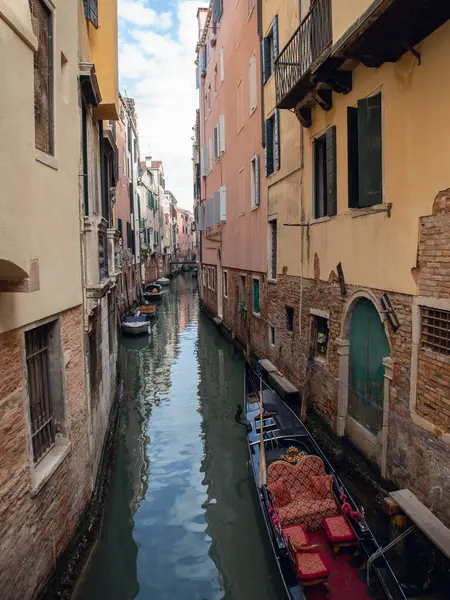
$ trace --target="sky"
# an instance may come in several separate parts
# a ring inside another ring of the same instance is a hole
[[[141,158],[150,155],[155,160],[162,160],[165,173],[166,186],[177,198],[179,206],[192,210],[193,200],[192,149],[192,128],[195,122],[195,111],[198,106],[198,94],[195,83],[195,48],[197,40],[197,22],[196,15],[198,7],[205,6],[205,2],[193,0],[119,0],[119,73],[121,94],[136,99]]]

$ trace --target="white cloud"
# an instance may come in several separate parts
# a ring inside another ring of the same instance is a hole
[[[125,20],[129,23],[142,27],[155,26],[161,29],[170,29],[172,26],[172,15],[170,12],[166,12],[159,14],[151,8],[145,5],[144,0],[120,0],[119,5],[119,17]]]
[[[170,13],[159,13],[139,2],[128,0],[120,0],[119,9],[121,15],[130,4],[138,5],[146,11],[148,21],[146,30],[141,28],[142,22],[136,23],[128,13],[126,33],[122,32],[119,50],[120,70],[122,91],[126,90],[129,96],[136,99],[141,155],[151,154],[154,160],[163,160],[167,186],[174,193],[182,207],[192,209],[192,127],[195,121],[195,111],[198,106],[198,92],[195,85],[195,47],[197,40],[197,26],[196,13],[200,3],[195,0],[181,0],[176,4],[177,25],[173,32],[160,33],[161,25]]]

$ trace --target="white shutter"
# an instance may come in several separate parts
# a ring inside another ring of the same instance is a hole
[[[249,94],[250,114],[254,111],[257,106],[257,89],[256,66],[256,56],[254,53],[250,60],[249,65]]]
[[[213,222],[214,224],[218,224],[221,220],[221,190],[217,190],[219,191],[214,192],[213,203]]]
[[[222,186],[220,189],[220,221],[225,222],[226,222],[226,186]]]
[[[219,125],[220,133],[219,137],[220,143],[220,150],[221,152],[225,152],[225,117],[222,113],[219,118]]]
[[[220,76],[220,82],[221,84],[224,80],[224,54],[223,47],[221,47],[219,52],[219,56]]]
[[[208,174],[209,165],[208,152],[208,146],[206,145],[202,147],[201,152],[201,162],[202,176],[206,177]]]
[[[209,163],[209,172],[211,172],[213,168],[213,148],[212,137],[209,137],[208,146],[207,153],[208,151]]]

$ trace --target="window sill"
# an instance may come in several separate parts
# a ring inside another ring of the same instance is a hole
[[[355,218],[368,215],[380,213],[384,213],[388,212],[389,208],[387,204],[383,203],[384,204],[379,204],[368,207],[358,208],[351,208],[349,212],[352,218]]]
[[[253,316],[259,319],[261,319],[261,313],[259,312],[252,312]]]
[[[310,225],[312,225],[327,222],[331,220],[331,216],[324,216],[310,221]]]
[[[31,476],[32,484],[31,497],[36,496],[49,480],[71,451],[71,444],[66,440],[57,441],[55,446],[35,468],[33,468]]]
[[[58,170],[58,163],[55,157],[47,154],[37,149],[36,150],[36,157],[35,155],[36,161],[37,161],[55,170]]]
[[[259,205],[255,205],[251,207],[251,211],[255,211],[255,210],[259,209]]]
[[[267,283],[273,284],[277,284],[277,279],[268,278],[267,281]]]

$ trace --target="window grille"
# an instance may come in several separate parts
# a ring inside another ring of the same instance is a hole
[[[34,103],[35,125],[35,144],[36,148],[52,156],[54,152],[53,133],[53,47],[52,14],[43,0],[29,0],[33,31],[38,41],[38,48],[34,55]]]
[[[446,356],[450,356],[450,311],[437,310],[432,308],[425,307],[421,307],[421,319],[422,323],[421,340],[421,345],[423,349],[428,349],[439,353]]]
[[[34,462],[38,463],[55,445],[55,425],[49,379],[49,331],[51,325],[47,324],[28,331],[25,334],[26,359],[31,429],[31,436]]]

